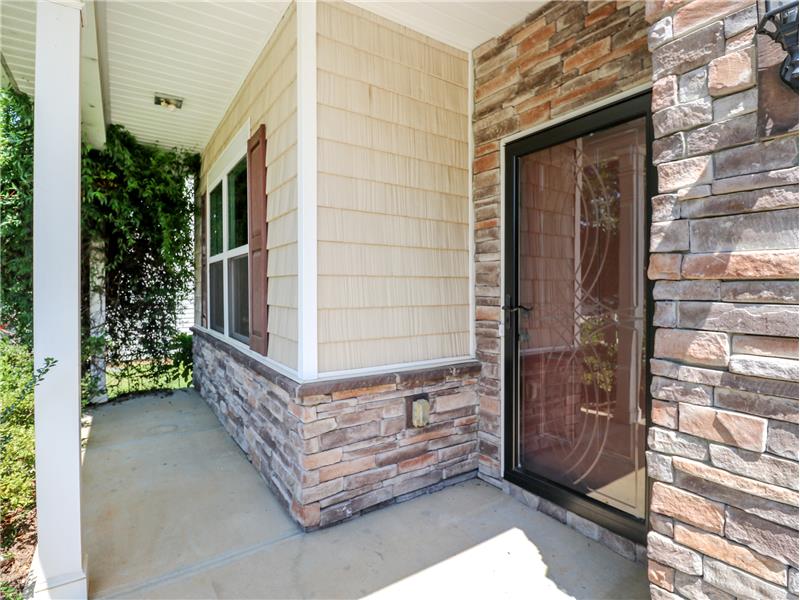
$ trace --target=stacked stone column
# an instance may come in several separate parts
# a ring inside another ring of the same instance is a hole
[[[658,170],[658,195],[652,199],[650,279],[654,280],[655,340],[652,374],[652,425],[648,437],[648,472],[653,481],[648,542],[649,572],[652,598],[786,598],[798,595],[798,497],[798,361],[798,224],[796,94],[793,121],[786,125],[786,92],[770,82],[766,68],[777,52],[768,38],[755,35],[759,9],[754,1],[696,0],[689,2],[666,0],[647,4],[653,67],[653,158]],[[778,127],[774,115],[783,111],[782,122]]]

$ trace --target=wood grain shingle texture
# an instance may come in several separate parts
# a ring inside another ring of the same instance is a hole
[[[318,3],[318,292],[319,370],[326,372],[436,359],[466,357],[469,353],[469,250],[468,55],[357,7],[341,2]]]
[[[267,270],[269,282],[267,303],[269,307],[269,336],[268,357],[290,368],[297,368],[297,251],[297,128],[296,53],[297,31],[295,8],[291,5],[245,79],[223,118],[202,153],[201,182],[205,185],[205,175],[249,117],[252,136],[263,123],[266,127],[266,158],[267,170],[266,191],[268,199],[266,217],[269,225]]]

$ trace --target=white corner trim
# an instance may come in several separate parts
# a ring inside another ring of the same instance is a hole
[[[468,148],[468,236],[469,260],[469,355],[475,357],[477,349],[476,330],[476,263],[475,222],[474,190],[473,179],[474,175],[473,170],[475,145],[474,138],[474,128],[472,124],[474,105],[474,67],[472,51],[468,55],[468,104],[467,108]]]
[[[297,29],[297,159],[297,209],[298,235],[297,240],[298,262],[298,356],[297,362],[299,376],[306,380],[314,379],[318,376],[317,245],[317,8],[316,0],[297,1],[296,15]]]

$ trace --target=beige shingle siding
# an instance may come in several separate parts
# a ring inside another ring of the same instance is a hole
[[[319,371],[324,372],[468,355],[469,351],[468,122],[468,56],[359,8],[339,3],[318,4],[318,297]]]
[[[243,83],[227,112],[208,144],[203,154],[203,176],[243,124],[250,118],[251,134],[262,123],[266,124],[267,149],[268,239],[269,358],[294,369],[297,364],[297,132],[296,48],[297,34],[295,6],[291,5]]]

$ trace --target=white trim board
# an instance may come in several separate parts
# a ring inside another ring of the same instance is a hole
[[[249,117],[247,119],[209,169],[206,175],[206,192],[209,193],[213,188],[225,175],[247,152],[247,145],[250,134],[250,130],[251,126]]]
[[[297,179],[297,213],[298,291],[297,314],[298,321],[297,370],[301,378],[311,380],[317,377],[318,369],[317,222],[317,5],[315,0],[296,2],[297,43]]]
[[[87,588],[81,533],[81,455],[80,432],[81,404],[80,308],[81,272],[81,149],[80,105],[81,21],[80,4],[39,1],[36,10],[34,135],[33,160],[33,355],[35,368],[41,368],[49,358],[56,361],[34,391],[36,488],[38,543],[36,554],[37,577],[33,594],[35,598],[87,598]]]
[[[472,53],[468,52],[468,110],[467,115],[468,137],[468,222],[469,274],[469,354],[474,358],[477,354],[476,325],[476,253],[475,230],[474,181],[473,167],[475,158],[474,128],[472,122],[474,107],[474,65]]]
[[[471,362],[477,360],[472,356],[467,355],[457,357],[443,358],[375,366],[348,370],[322,372],[315,381],[322,381],[344,379],[356,376],[410,371],[441,366],[463,364],[461,363]]]
[[[228,249],[228,233],[227,173],[247,155],[247,144],[250,133],[250,122],[249,117],[245,124],[240,128],[209,170],[206,176],[206,192],[207,200],[205,204],[206,267],[204,275],[209,314],[207,316],[210,329],[211,313],[211,303],[210,274],[211,264],[222,262],[223,304],[223,335],[230,337],[229,308],[229,278],[228,267],[230,259],[242,256],[248,256],[248,304],[250,300],[249,261],[248,244],[232,249]],[[210,225],[211,193],[221,182],[222,188],[222,214],[223,218],[222,227],[223,236],[221,252],[212,258],[210,254],[211,232]]]
[[[81,91],[81,109],[82,131],[87,142],[94,148],[103,149],[106,142],[106,118],[100,69],[100,57],[99,53],[95,6],[94,0],[90,0],[85,3],[78,2],[74,4],[84,4],[82,10],[83,30],[81,38],[81,65],[80,69]],[[68,0],[59,0],[65,5],[73,4]]]
[[[334,381],[364,375],[374,375],[413,371],[422,369],[463,364],[476,361],[474,357],[466,356],[411,362],[341,371],[320,373],[316,378],[304,378],[296,371],[270,358],[255,352],[246,345],[232,338],[206,327],[195,325],[194,328],[242,352],[253,359],[301,384],[324,381]]]
[[[279,373],[289,377],[295,381],[304,383],[296,371],[266,356],[260,354],[254,351],[247,345],[237,340],[209,328],[195,324],[194,328],[216,339],[229,345],[233,348],[240,351],[249,357],[261,363]]]

